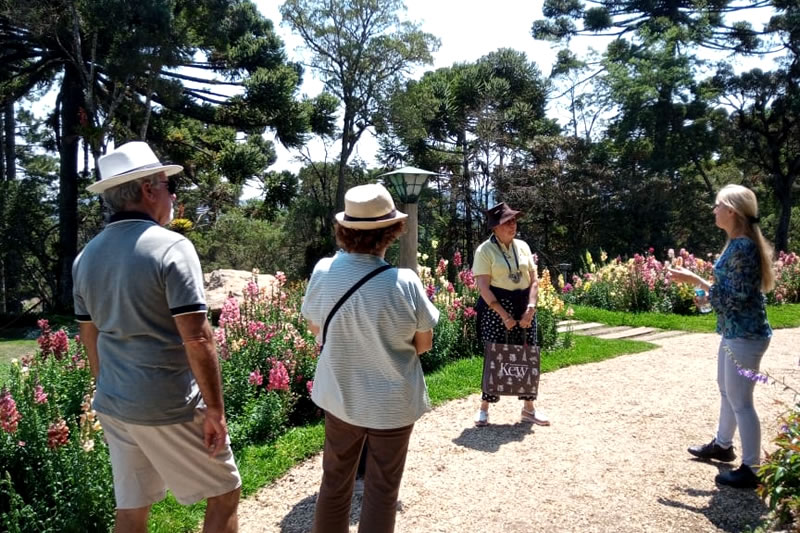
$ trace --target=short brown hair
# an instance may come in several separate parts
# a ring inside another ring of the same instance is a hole
[[[381,228],[366,230],[347,228],[337,223],[335,230],[335,236],[337,244],[347,252],[354,253],[362,253],[376,255],[386,248],[404,232],[406,224],[404,219],[394,224]]]

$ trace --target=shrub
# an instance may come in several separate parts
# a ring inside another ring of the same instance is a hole
[[[309,399],[319,350],[313,335],[308,331],[305,319],[299,314],[304,285],[286,286],[286,277],[279,271],[276,275],[276,284],[269,287],[258,287],[256,276],[247,284],[241,304],[234,298],[228,299],[222,310],[216,335],[219,347],[226,413],[234,448],[239,449],[249,444],[260,443],[273,439],[284,431],[290,423],[309,421],[318,417],[317,409]]]
[[[767,501],[777,526],[784,527],[799,523],[800,511],[800,413],[797,406],[784,418],[781,429],[775,440],[778,449],[768,456],[758,472],[762,484],[758,490],[758,494]],[[790,530],[795,531],[794,527],[789,527]]]
[[[571,284],[561,283],[562,296],[566,302],[596,307],[609,310],[638,312],[651,311],[690,314],[698,312],[693,300],[694,294],[692,286],[672,284],[667,276],[667,269],[671,264],[680,265],[707,278],[712,277],[712,263],[696,257],[682,248],[676,256],[673,250],[669,251],[668,258],[663,262],[656,260],[650,249],[645,255],[636,254],[625,262],[619,257],[609,261],[605,253],[601,252],[599,268],[594,262],[590,253],[586,253],[586,271],[581,275],[574,275]]]
[[[38,352],[30,358],[12,362],[8,383],[0,394],[0,518],[3,530],[11,532],[55,531],[80,532],[110,530],[114,515],[113,483],[107,450],[102,440],[100,427],[91,408],[92,381],[86,357],[79,343],[68,339],[64,330],[52,332],[47,321],[42,320]]]

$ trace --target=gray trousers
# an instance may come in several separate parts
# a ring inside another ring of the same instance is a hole
[[[721,398],[719,422],[716,440],[719,445],[726,447],[732,446],[734,434],[738,426],[742,448],[742,464],[753,466],[760,465],[761,431],[760,422],[754,406],[753,395],[756,382],[739,374],[736,363],[742,368],[758,371],[762,358],[770,343],[770,339],[727,339],[723,338],[719,346],[717,377]]]

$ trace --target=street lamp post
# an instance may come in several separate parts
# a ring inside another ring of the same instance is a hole
[[[384,177],[401,202],[401,210],[408,215],[406,233],[400,237],[400,252],[397,266],[413,269],[417,273],[418,225],[418,201],[422,190],[429,177],[438,173],[423,170],[413,167],[408,166],[383,174],[378,177]]]

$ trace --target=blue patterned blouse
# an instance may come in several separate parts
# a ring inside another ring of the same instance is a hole
[[[711,287],[709,295],[711,305],[717,311],[717,332],[725,338],[761,339],[772,337],[772,330],[767,320],[764,294],[760,291],[761,273],[759,254],[756,244],[747,237],[733,238],[723,253],[714,265],[714,283]]]

